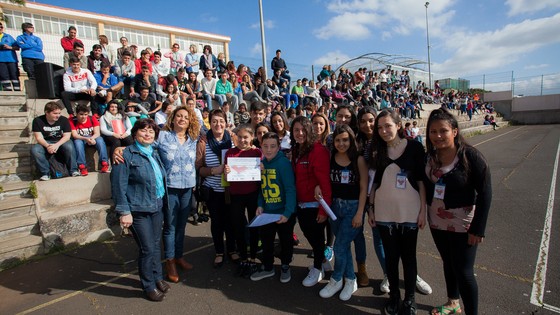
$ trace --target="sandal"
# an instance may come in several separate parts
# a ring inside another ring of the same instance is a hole
[[[432,315],[439,315],[458,314],[462,314],[462,310],[460,305],[458,305],[455,307],[454,308],[448,305],[442,305],[434,308],[431,312]]]
[[[229,259],[234,263],[238,263],[240,261],[240,257],[238,253],[234,251],[235,252],[232,252],[228,253]]]
[[[219,268],[223,266],[224,260],[224,254],[216,254],[215,259],[213,264],[214,268]]]

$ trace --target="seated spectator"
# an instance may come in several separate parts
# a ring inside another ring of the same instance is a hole
[[[187,73],[189,73],[194,72],[198,77],[199,69],[200,69],[199,65],[200,57],[198,53],[197,52],[198,48],[195,44],[191,44],[189,47],[189,53],[186,54],[185,59],[185,66]]]
[[[291,108],[296,108],[299,104],[298,94],[291,94],[288,89],[288,84],[286,81],[282,81],[280,89],[280,95],[284,98],[284,102],[286,109]]]
[[[315,103],[319,105],[319,107],[322,106],[322,100],[319,91],[320,90],[316,88],[314,80],[310,80],[308,85],[304,88],[305,94],[305,98],[307,99],[314,100]]]
[[[45,57],[43,51],[43,44],[41,39],[33,34],[34,30],[33,24],[25,22],[26,23],[22,23],[22,28],[23,34],[18,36],[16,40],[18,46],[21,50],[20,55],[22,59],[22,66],[24,70],[27,74],[30,79],[35,79],[35,74],[34,69],[35,65],[44,63]]]
[[[186,70],[183,68],[177,69],[177,73],[175,77],[176,79],[178,91],[180,92],[182,96],[184,95],[188,95],[187,86],[189,78],[186,74]]]
[[[132,56],[129,50],[125,50],[122,55],[121,59],[117,61],[114,74],[116,75],[120,82],[122,82],[124,86],[124,95],[129,95],[131,90],[131,86],[133,85],[136,71],[135,64],[132,60]]]
[[[284,79],[283,80],[287,81],[287,85],[289,89],[291,78],[287,69],[287,66],[285,62],[281,57],[281,50],[277,48],[276,52],[276,56],[272,59],[271,63],[271,67],[275,74],[279,71],[280,71],[279,76]],[[276,82],[275,80],[275,82],[277,86],[281,86],[281,82]]]
[[[170,59],[170,68],[169,73],[174,75],[177,76],[178,70],[183,68],[184,61],[183,59],[183,55],[180,53],[179,48],[180,50],[180,45],[176,43],[174,43],[171,51],[164,54],[164,58],[165,57]]]
[[[114,48],[110,45],[108,39],[106,35],[99,35],[98,37],[102,50],[102,55],[109,60],[111,66],[115,65],[117,58]]]
[[[242,79],[241,82],[241,86],[243,98],[243,100],[247,101],[256,102],[254,101],[264,102],[264,101],[255,90],[251,82],[250,76],[247,74],[245,74]]]
[[[130,145],[134,143],[131,133],[132,126],[128,117],[123,112],[124,109],[115,99],[108,104],[107,112],[99,119],[101,133],[103,138],[110,149],[109,152],[109,156],[112,156],[115,148]]]
[[[208,129],[204,129],[207,127],[203,127],[204,123],[203,121],[203,117],[200,109],[196,107],[196,100],[192,98],[188,98],[187,100],[186,98],[186,104],[187,108],[189,108],[194,111],[196,115],[201,127],[202,127],[202,132],[204,132],[204,133],[208,131]]]
[[[100,125],[98,120],[94,117],[90,115],[90,109],[84,105],[78,105],[76,109],[76,116],[69,120],[73,140],[76,152],[78,168],[82,176],[87,176],[88,172],[86,164],[85,146],[95,146],[98,152],[100,165],[101,164],[100,173],[109,173],[109,162],[106,149],[106,145],[100,133]]]
[[[131,87],[129,97],[133,98],[137,97],[140,90],[144,88],[147,88],[150,95],[155,101],[156,97],[156,89],[157,85],[156,81],[150,73],[150,69],[146,66],[142,66],[141,73],[136,75],[134,81],[134,87]]]
[[[211,46],[206,44],[203,48],[203,53],[200,57],[199,66],[200,66],[200,70],[204,72],[205,74],[206,70],[211,70],[213,74],[214,77],[218,66],[218,61],[215,55],[213,55]]]
[[[4,32],[4,24],[0,22],[0,82],[3,91],[21,91],[19,80],[18,58],[16,52],[19,48],[16,43],[16,40],[10,35]]]
[[[92,73],[87,69],[81,68],[80,60],[74,56],[69,59],[70,66],[63,75],[63,80],[64,90],[61,94],[61,96],[63,103],[66,108],[69,115],[73,115],[74,113],[72,102],[79,100],[88,100],[92,109],[92,112],[97,113],[98,108],[94,96],[96,95],[97,83]]]
[[[133,105],[140,104],[144,108],[148,110],[148,114],[153,118],[156,112],[160,109],[162,105],[162,101],[157,101],[150,93],[148,87],[141,87],[139,96],[131,99],[128,103],[128,105]]]
[[[138,58],[138,46],[136,45],[130,45],[130,50],[132,57],[132,61],[136,62],[136,61]]]
[[[255,83],[253,87],[254,89],[257,93],[261,100],[266,100],[269,98],[267,86],[266,86],[265,82],[260,76],[256,76],[258,77],[255,77]]]
[[[40,180],[45,181],[50,180],[50,173],[49,158],[53,155],[59,156],[64,162],[69,172],[73,176],[78,176],[81,174],[77,171],[76,156],[74,146],[70,140],[71,134],[71,128],[68,119],[61,115],[61,106],[56,102],[51,101],[46,104],[44,108],[45,114],[35,118],[32,123],[32,132],[37,143],[32,146],[31,151],[32,156],[36,162],[37,168],[41,175]]]
[[[156,51],[153,55],[154,59],[151,63],[152,65],[152,74],[156,80],[156,81],[159,85],[163,85],[162,82],[169,73],[169,66],[165,63],[162,60],[162,55],[160,51]]]
[[[271,79],[275,84],[276,86],[281,87],[283,82],[286,82],[286,86],[289,86],[289,82],[281,76],[281,70],[276,70],[273,75]]]
[[[97,86],[97,91],[96,102],[106,105],[104,106],[100,106],[101,111],[99,113],[100,115],[104,114],[106,106],[112,99],[117,97],[124,85],[124,82],[119,82],[118,78],[114,75],[110,73],[111,65],[105,63],[101,65],[101,71],[94,74],[96,80]]]
[[[188,79],[186,87],[187,91],[186,92],[189,98],[192,98],[196,100],[202,100],[206,97],[204,97],[203,88],[201,84],[202,83],[198,81],[197,76],[194,72],[192,72],[188,74]]]
[[[68,35],[62,38],[61,39],[61,45],[65,53],[70,52],[74,49],[74,43],[78,43],[82,44],[82,49],[83,47],[83,42],[77,38],[77,30],[74,26],[70,26],[68,29]]]
[[[166,124],[168,116],[172,113],[175,108],[174,104],[171,103],[167,101],[164,101],[160,111],[155,113],[155,117],[154,119],[156,124],[161,128]]]
[[[280,95],[280,91],[278,87],[275,83],[275,82],[269,79],[266,80],[267,90],[269,97],[268,99],[279,104],[284,104],[284,98]],[[282,110],[284,109],[282,106]]]
[[[123,55],[125,51],[128,51],[131,55],[132,58],[132,53],[131,46],[128,45],[128,39],[124,36],[120,38],[121,47],[117,48],[117,60],[121,60]]]
[[[250,118],[249,112],[247,112],[246,104],[245,103],[241,103],[238,110],[234,114],[234,125],[239,125],[246,124],[249,122]]]
[[[213,77],[213,72],[210,68],[208,70],[204,72],[204,78],[201,80],[202,92],[206,102],[206,107],[211,108],[212,108],[212,100],[216,98],[215,93],[216,89],[217,81],[218,80]]]
[[[231,103],[234,111],[236,111],[238,107],[238,96],[233,94],[233,89],[232,85],[228,80],[228,74],[224,72],[220,76],[220,80],[216,84],[215,96],[221,107],[227,101]]]
[[[237,73],[237,69],[233,60],[231,60],[227,62],[226,67],[226,71],[227,71],[229,75],[235,74]]]
[[[135,59],[135,65],[136,73],[134,74],[138,75],[141,74],[142,70],[143,65],[144,66],[148,67],[149,73],[151,75],[153,71],[152,66],[150,59],[151,54],[149,50],[145,49],[146,50],[142,50],[140,55],[141,55],[139,59]],[[133,53],[133,57],[135,57],[135,53]]]
[[[173,84],[173,82],[167,84],[164,91],[165,95],[163,99],[164,102],[168,102],[174,106],[176,107],[181,105],[182,101],[181,96],[176,84]]]
[[[102,51],[102,46],[98,44],[94,44],[96,45],[93,45],[92,50],[87,58],[88,62],[88,69],[93,73],[97,73],[95,72],[101,71],[101,65],[102,63],[106,63],[110,64],[110,60],[103,56]]]
[[[74,56],[78,58],[79,59],[81,64],[81,68],[87,68],[88,64],[88,60],[87,57],[84,52],[84,47],[82,43],[80,42],[75,42],[73,48],[70,52],[66,52],[63,57],[63,64],[64,68],[66,68],[70,67],[70,62],[69,64],[70,57]]]
[[[244,76],[248,74],[248,68],[243,64],[239,64],[236,71],[236,75],[238,79],[238,83],[239,81],[241,83]]]
[[[226,63],[225,58],[225,54],[221,52],[218,55],[217,60],[218,58],[218,65],[217,69],[218,75],[222,73],[227,71]]]
[[[159,100],[166,101],[164,100],[168,97],[168,93],[167,90],[169,86],[169,85],[173,85],[177,88],[177,82],[175,78],[176,77],[171,74],[169,74],[164,77],[157,83],[156,94]]]
[[[232,112],[230,112],[230,110],[229,101],[228,103],[227,101],[223,103],[222,108],[223,112],[225,113],[226,129],[231,130],[233,130],[235,127],[235,123],[234,116]]]
[[[210,111],[208,107],[204,107],[202,111],[203,123],[204,128],[207,128],[205,129],[210,130],[209,113]]]

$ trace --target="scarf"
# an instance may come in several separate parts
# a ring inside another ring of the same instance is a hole
[[[215,138],[211,129],[207,133],[207,141],[209,146],[213,153],[217,156],[219,161],[221,165],[222,161],[222,153],[221,155],[222,150],[226,149],[230,149],[232,147],[232,143],[231,138],[228,132],[224,130],[224,134],[221,142],[218,142]]]
[[[154,171],[156,180],[156,194],[157,198],[161,198],[165,195],[165,190],[163,182],[163,176],[159,164],[153,156],[153,148],[151,145],[145,146],[141,145],[138,141],[134,141],[136,146],[140,152],[147,156]]]
[[[205,62],[207,69],[212,69],[213,67],[213,61],[212,54],[204,54],[205,58]]]

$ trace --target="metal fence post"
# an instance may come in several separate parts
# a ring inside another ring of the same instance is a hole
[[[540,94],[542,97],[543,93],[543,87],[544,75],[541,75],[541,92]]]

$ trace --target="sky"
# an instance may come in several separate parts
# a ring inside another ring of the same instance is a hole
[[[560,0],[431,0],[427,10],[429,25],[431,68],[434,78],[479,77],[486,73],[488,78],[497,77],[510,77],[513,70],[515,78],[560,73]],[[427,62],[426,19],[425,0],[262,0],[265,29],[267,66],[277,49],[281,49],[288,68],[309,71],[314,64],[316,75],[323,64],[330,64],[336,67],[347,60],[367,53],[397,54]],[[39,2],[47,4],[220,34],[231,36],[230,57],[234,60],[251,60],[257,65],[261,60],[261,44],[258,0],[223,0],[201,1],[179,0],[151,1],[108,1],[44,0]]]

